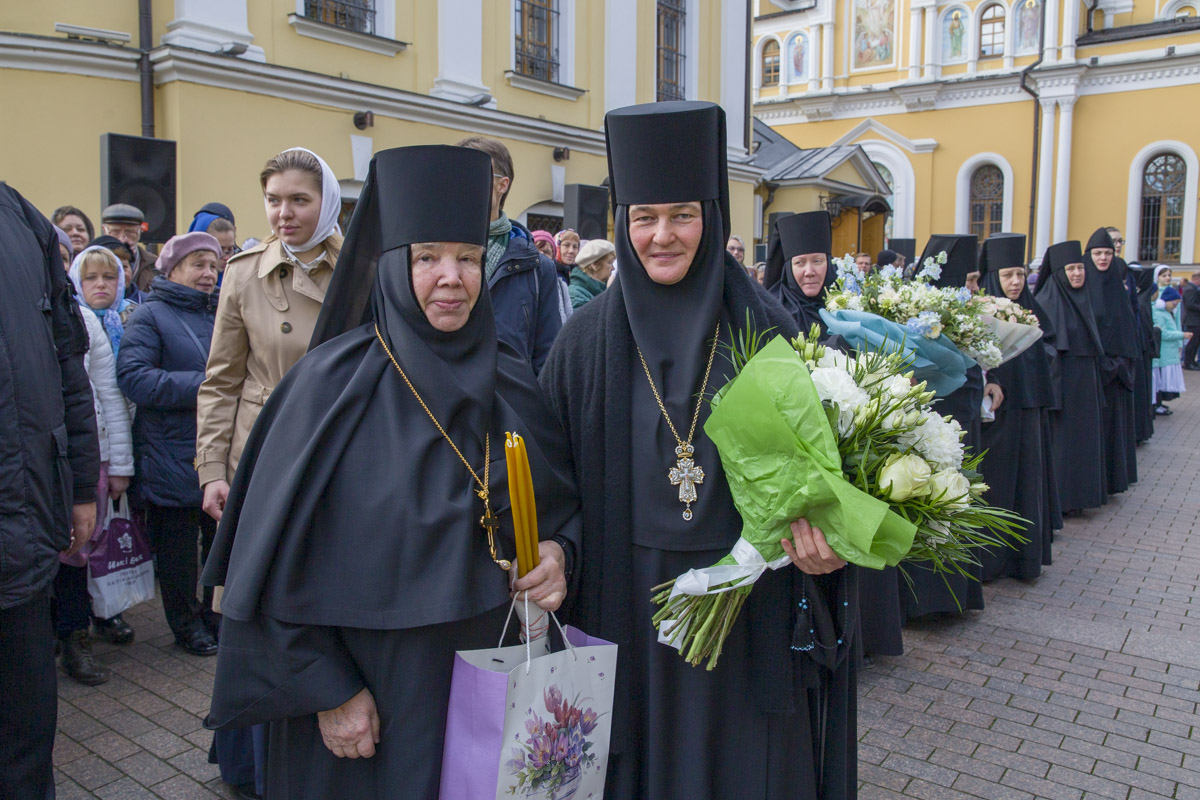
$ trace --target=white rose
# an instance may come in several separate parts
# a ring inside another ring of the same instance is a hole
[[[967,478],[955,469],[944,469],[933,474],[930,479],[929,486],[929,495],[934,501],[956,509],[965,508],[969,503],[969,496],[971,485]]]
[[[898,375],[890,378],[885,386],[887,391],[894,399],[901,399],[907,396],[911,392],[913,387],[907,378]]]
[[[896,454],[889,457],[879,475],[878,484],[892,501],[899,502],[913,497],[927,494],[931,471],[928,463],[923,459],[914,455],[900,455]]]

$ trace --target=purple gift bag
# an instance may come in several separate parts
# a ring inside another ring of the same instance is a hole
[[[127,492],[122,495],[119,506],[115,507],[110,498],[105,527],[98,539],[92,541],[92,549],[88,557],[88,589],[92,600],[93,614],[102,619],[107,619],[122,613],[134,605],[152,599],[154,595],[154,573],[152,552],[144,532],[130,517]]]
[[[496,800],[513,796],[543,800],[602,797],[607,765],[617,652],[616,645],[568,626],[561,629],[568,648],[552,654],[547,636],[530,644],[457,652],[453,670],[442,767],[440,797],[444,800]]]

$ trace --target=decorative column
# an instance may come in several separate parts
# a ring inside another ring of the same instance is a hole
[[[822,91],[831,92],[833,88],[834,68],[834,32],[832,23],[823,23],[822,28],[822,58],[823,62],[822,79]]]
[[[816,93],[820,86],[821,47],[819,26],[812,26],[807,29],[808,52],[806,56],[808,60],[807,68],[809,77],[808,86],[808,93]]]
[[[1057,64],[1058,58],[1058,10],[1059,4],[1055,2],[1049,2],[1045,9],[1045,26],[1044,41],[1045,45],[1044,60],[1045,65]]]
[[[917,81],[920,76],[921,54],[922,20],[923,8],[913,7],[910,14],[909,37],[909,58],[908,77],[910,81]]]
[[[721,103],[730,119],[745,122],[746,68],[745,50],[747,38],[747,19],[745,3],[734,0],[722,0],[721,49]],[[741,123],[728,125],[727,146],[731,153],[742,156],[746,154],[748,144],[745,140],[745,126]],[[781,83],[787,83],[783,79],[786,74],[786,53],[781,53]]]
[[[925,16],[924,48],[924,79],[929,80],[937,80],[940,76],[940,70],[935,60],[936,50],[936,39],[937,13],[936,8],[929,8]]]
[[[438,48],[438,74],[430,91],[431,96],[462,103],[474,100],[482,95],[490,95],[490,89],[482,83],[482,47],[483,41],[482,0],[437,0]],[[488,108],[496,108],[493,98],[481,104]]]
[[[1034,258],[1040,260],[1047,248],[1051,244],[1052,190],[1054,151],[1054,118],[1055,100],[1040,100],[1042,114],[1041,119],[1038,174],[1037,205],[1035,232]]]
[[[1066,0],[1063,19],[1062,40],[1061,60],[1065,62],[1074,62],[1076,46],[1075,41],[1078,35],[1079,23],[1079,0]]]
[[[1068,235],[1070,189],[1070,177],[1072,157],[1072,146],[1073,108],[1077,98],[1073,96],[1056,99],[1059,109],[1059,124],[1055,181],[1053,237],[1055,242],[1066,240]]]
[[[637,100],[637,63],[638,59],[637,22],[637,0],[607,0],[605,5],[604,56],[604,103],[605,111],[636,104]],[[744,53],[740,59],[744,63]]]

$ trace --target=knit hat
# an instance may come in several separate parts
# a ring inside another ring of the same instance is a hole
[[[581,268],[586,268],[610,254],[616,253],[614,245],[606,240],[600,239],[591,239],[581,249],[575,261],[575,265]]]
[[[1165,303],[1182,299],[1182,295],[1178,290],[1171,286],[1162,289],[1159,299]]]
[[[163,247],[155,264],[156,269],[164,276],[169,276],[172,269],[176,266],[190,253],[203,250],[207,250],[213,252],[219,260],[222,254],[221,247],[217,239],[210,234],[198,231],[172,237]]]
[[[553,234],[545,230],[535,230],[531,232],[535,245],[542,242],[547,242],[551,245],[552,251],[552,258],[557,260],[558,256],[558,246]]]

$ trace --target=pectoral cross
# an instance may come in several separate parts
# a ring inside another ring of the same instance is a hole
[[[669,470],[669,478],[672,484],[679,486],[679,501],[687,506],[682,514],[684,521],[690,521],[693,516],[690,506],[698,497],[696,486],[704,482],[704,470],[695,463],[693,458],[694,448],[689,442],[676,447],[677,464]]]
[[[511,568],[511,562],[506,559],[498,558],[495,543],[495,536],[500,527],[500,521],[498,517],[494,515],[490,507],[485,499],[485,515],[480,519],[480,523],[487,533],[489,548],[491,556],[495,562],[501,569],[506,571]]]

